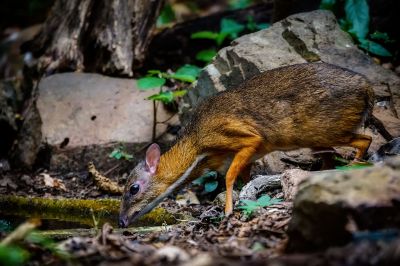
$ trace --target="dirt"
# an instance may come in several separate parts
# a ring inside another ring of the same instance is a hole
[[[193,218],[171,227],[166,226],[159,231],[151,233],[131,233],[127,231],[120,233],[113,233],[114,229],[108,224],[103,225],[96,237],[73,237],[60,242],[54,242],[55,246],[67,251],[69,255],[65,256],[47,247],[26,241],[20,244],[32,254],[28,265],[164,265],[309,265],[310,260],[316,265],[396,265],[400,258],[398,237],[390,240],[365,240],[353,242],[343,247],[334,247],[320,252],[305,254],[287,254],[285,250],[287,241],[286,231],[291,217],[292,206],[291,202],[283,202],[260,209],[250,217],[245,217],[239,210],[229,217],[224,216],[222,207],[213,204],[206,198],[201,200],[201,204],[187,205],[178,204],[174,197],[170,197],[160,205],[173,213],[183,213]],[[62,175],[43,171],[29,175],[25,173],[9,173],[0,178],[0,193],[30,196],[91,198],[118,197],[107,195],[98,190],[86,173],[73,173]],[[124,178],[118,178],[119,183],[123,184]],[[5,233],[0,233],[1,239]]]
[[[283,248],[286,238],[286,232],[291,210],[291,203],[283,203],[259,210],[252,218],[246,218],[239,212],[228,218],[223,216],[223,208],[213,204],[204,196],[200,205],[183,205],[176,203],[174,196],[165,200],[161,205],[172,213],[183,213],[194,218],[189,221],[184,221],[171,229],[147,234],[131,234],[127,232],[122,234],[112,234],[109,224],[105,224],[103,232],[106,236],[103,242],[97,243],[94,238],[78,238],[69,239],[64,243],[69,243],[68,251],[86,265],[90,265],[103,261],[126,261],[137,260],[146,265],[150,265],[157,260],[161,262],[165,260],[156,251],[163,247],[177,247],[191,258],[195,257],[205,252],[209,252],[213,256],[222,256],[230,259],[234,258],[249,259],[274,257],[282,253]],[[0,193],[13,195],[43,197],[89,198],[120,197],[105,194],[96,188],[87,173],[72,173],[61,175],[45,171],[31,174],[17,172],[4,174],[0,179]],[[35,254],[33,262],[41,264],[52,256],[45,252],[38,252],[37,247],[28,248]],[[125,178],[121,177],[117,180],[120,184],[124,184]],[[54,264],[61,262],[53,256]],[[146,256],[149,252],[152,256]]]

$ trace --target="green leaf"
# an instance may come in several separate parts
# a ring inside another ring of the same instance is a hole
[[[282,202],[282,199],[278,199],[274,198],[273,200],[272,198],[269,205],[274,205],[274,204]]]
[[[166,4],[162,10],[158,18],[157,19],[156,25],[157,27],[161,27],[170,23],[174,21],[176,18],[174,11],[172,8],[173,7],[169,4]]]
[[[119,153],[120,155],[121,151],[119,149],[115,149],[109,154],[109,158],[116,158],[116,155],[117,157]]]
[[[24,265],[24,264],[29,257],[29,253],[25,250],[20,248],[20,247],[9,245],[0,245],[0,259],[1,265],[6,265],[13,266]]]
[[[350,161],[341,157],[339,157],[335,155],[334,157],[333,155],[333,159],[338,162],[346,164],[350,163]]]
[[[256,31],[257,27],[255,21],[254,22],[254,17],[250,15],[247,16],[247,21],[248,21],[246,26],[248,30],[254,32],[252,31]]]
[[[383,33],[378,31],[373,32],[375,33],[370,34],[371,39],[377,40],[381,40],[385,42],[386,43],[394,42],[389,38],[389,37],[387,33]]]
[[[208,50],[203,50],[199,52],[196,54],[196,58],[197,60],[207,62],[207,63],[211,61],[217,53],[215,49],[206,49]]]
[[[120,153],[122,154],[122,158],[124,158],[124,159],[129,161],[129,160],[133,159],[133,155],[129,154],[125,152]]]
[[[220,46],[221,46],[226,38],[227,37],[230,35],[227,33],[221,33],[223,32],[219,33],[219,34],[216,40],[215,40],[217,45]]]
[[[269,23],[258,23],[260,24],[256,24],[256,26],[257,30],[261,30],[269,28],[271,24]]]
[[[143,77],[145,78],[140,78],[137,82],[138,88],[141,90],[146,90],[154,88],[159,88],[163,86],[165,84],[166,80],[165,78],[153,77]]]
[[[176,97],[180,97],[184,96],[187,92],[187,90],[180,90],[176,91],[173,91],[173,96]]]
[[[110,158],[114,158],[118,160],[120,160],[122,158],[126,160],[130,160],[133,159],[133,155],[129,154],[123,150],[124,148],[122,147],[118,147],[120,148],[115,148],[109,155]]]
[[[253,16],[250,15],[246,17],[248,21],[246,26],[249,31],[253,32],[259,30],[265,29],[271,26],[270,25],[269,23],[260,23],[256,24]]]
[[[373,54],[384,57],[390,57],[393,55],[381,45],[375,42],[368,40],[361,40],[361,44],[359,46],[364,49]]]
[[[186,64],[177,70],[174,74],[170,75],[171,78],[187,82],[194,82],[197,78],[201,70],[202,69],[198,67],[193,65]]]
[[[354,163],[352,164],[351,164],[343,166],[339,166],[335,167],[335,169],[342,170],[350,170],[359,169],[372,166],[374,165],[371,163]]]
[[[199,32],[198,32],[191,34],[191,38],[194,39],[206,39],[217,40],[219,35],[220,34],[216,32],[206,31],[201,31]]]
[[[254,252],[258,252],[262,251],[266,249],[260,242],[255,242],[251,248],[252,251]]]
[[[123,153],[119,152],[115,154],[114,158],[118,160],[122,158],[122,154]]]
[[[197,79],[193,76],[189,75],[172,74],[171,76],[170,74],[170,78],[171,78],[185,82],[191,83],[195,81]]]
[[[269,206],[271,201],[271,197],[267,195],[265,195],[261,197],[257,200],[258,205],[262,207]]]
[[[212,180],[216,178],[217,176],[217,172],[215,171],[211,171],[207,173],[198,178],[192,182],[193,184],[200,185],[205,184],[208,180]]]
[[[241,201],[244,205],[239,208],[254,208],[252,207],[256,208],[260,206],[258,205],[257,201],[255,201],[244,199],[245,200],[241,200]]]
[[[369,8],[367,0],[345,0],[345,7],[346,19],[350,22],[352,26],[349,30],[350,33],[355,35],[359,41],[360,40],[365,39],[368,33],[369,29]]]
[[[349,30],[352,26],[351,22],[350,22],[346,19],[341,18],[340,20],[339,18],[339,24],[342,30],[348,32]]]
[[[209,193],[215,191],[218,186],[218,181],[216,180],[214,181],[213,181],[205,183],[205,184],[204,188],[205,192]]]
[[[205,177],[207,176],[202,175],[204,176],[202,176],[198,178],[191,182],[194,184],[197,185],[201,185],[205,183],[207,178]]]
[[[169,103],[173,101],[174,97],[172,92],[170,91],[167,91],[163,92],[149,96],[147,99],[156,101],[160,101],[165,103]]]
[[[242,32],[245,28],[245,26],[235,21],[236,20],[228,19],[225,18],[221,20],[221,26],[220,24],[221,29],[221,33],[227,34],[233,39],[237,38],[240,32]]]
[[[253,2],[253,0],[230,0],[229,3],[229,7],[232,9],[241,9],[249,7]]]
[[[328,10],[333,11],[337,1],[335,0],[322,0],[320,4],[320,9]]]
[[[153,75],[158,75],[163,73],[159,70],[148,70],[148,74]]]

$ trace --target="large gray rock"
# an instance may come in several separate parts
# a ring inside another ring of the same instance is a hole
[[[40,82],[36,107],[40,122],[35,124],[39,133],[34,142],[39,142],[39,146],[51,148],[50,167],[54,169],[78,170],[84,168],[87,162],[91,160],[101,163],[109,161],[107,154],[117,145],[125,143],[131,152],[152,140],[153,106],[152,102],[145,99],[156,91],[138,91],[135,80],[131,79],[112,78],[96,74],[72,73],[65,73],[51,76],[44,79]],[[32,164],[38,151],[36,148],[29,151],[20,151],[31,155],[24,160],[27,165]],[[171,116],[160,106],[158,112],[158,121],[165,120]],[[164,132],[167,125],[160,123],[157,127],[157,134]],[[23,158],[23,153],[19,156]]]
[[[393,72],[378,65],[365,53],[356,46],[349,35],[341,30],[332,12],[319,10],[311,12],[296,14],[274,24],[270,28],[254,33],[243,36],[233,41],[231,46],[221,49],[213,62],[203,70],[197,83],[186,98],[187,102],[183,109],[195,106],[200,100],[217,92],[236,87],[242,82],[262,72],[283,66],[301,63],[322,61],[343,67],[365,75],[373,84],[378,103],[386,103],[376,106],[374,112],[393,136],[400,136],[400,121],[397,116],[400,112],[400,78]],[[377,149],[382,143],[378,133],[373,132],[373,143],[370,149]]]
[[[321,172],[308,178],[300,184],[294,201],[293,214],[288,231],[289,237],[289,250],[311,250],[324,247],[343,244],[355,237],[359,231],[377,231],[400,227],[400,156],[384,165],[349,171],[333,171]]]

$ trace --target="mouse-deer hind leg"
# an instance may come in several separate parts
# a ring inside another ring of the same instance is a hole
[[[349,144],[349,146],[356,148],[357,150],[354,161],[358,161],[362,160],[363,157],[367,151],[372,141],[372,137],[371,137],[367,135],[359,134],[355,134],[353,138],[351,140]]]
[[[232,162],[226,174],[226,198],[225,211],[225,215],[230,215],[233,211],[233,199],[232,195],[233,191],[233,186],[237,177],[248,165],[251,159],[255,154],[261,142],[260,143],[258,140],[253,142],[251,146],[247,146],[238,151],[234,157]]]

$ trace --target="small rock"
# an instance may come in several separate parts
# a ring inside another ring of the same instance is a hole
[[[184,263],[183,266],[211,266],[216,265],[215,263],[215,259],[213,259],[212,255],[208,253],[200,253],[188,262]]]
[[[304,180],[310,176],[311,172],[306,171],[299,169],[289,169],[284,172],[281,176],[281,182],[285,200],[288,201],[292,201],[297,193],[299,184]]]
[[[171,263],[180,263],[188,261],[190,257],[188,253],[184,250],[178,247],[174,246],[164,246],[156,251],[155,256],[157,257],[164,262]]]
[[[349,171],[331,171],[321,172],[310,177],[299,185],[299,189],[294,201],[293,214],[288,230],[289,240],[288,248],[292,251],[300,251],[322,249],[334,245],[341,245],[351,240],[354,233],[358,231],[374,231],[400,227],[400,172],[400,156],[384,165]]]
[[[281,187],[281,175],[256,175],[255,178],[250,181],[244,186],[240,192],[239,197],[240,200],[246,199],[255,201],[256,200],[263,194],[267,192]]]
[[[389,62],[390,63],[383,63],[382,66],[383,68],[391,70],[392,68],[393,70],[393,64]]]
[[[0,159],[0,173],[3,173],[7,172],[11,169],[8,160],[4,159]]]
[[[396,67],[395,70],[396,74],[400,75],[400,65]]]
[[[34,182],[31,177],[27,175],[23,175],[21,178],[22,181],[25,182],[26,185],[31,186],[32,186]]]
[[[291,151],[276,151],[268,154],[261,159],[260,163],[264,169],[264,173],[270,175],[283,173],[285,170],[293,168],[298,168],[298,167],[310,170],[314,168],[318,161],[318,158],[313,155],[312,149],[298,149]]]
[[[180,195],[177,196],[176,202],[181,205],[183,206],[192,205],[196,205],[200,204],[200,202],[197,197],[196,194],[189,190],[187,190],[184,194]]]
[[[0,187],[9,187],[14,190],[15,190],[19,187],[8,177],[5,177],[0,180]]]
[[[225,206],[226,198],[226,191],[222,191],[224,192],[219,193],[215,198],[213,202],[213,204],[220,206]],[[236,202],[239,198],[239,193],[235,190],[233,190],[233,202]]]
[[[370,157],[369,161],[374,163],[382,161],[386,161],[389,158],[400,155],[400,138],[396,138],[391,141],[383,145],[379,148],[377,152],[376,152]]]

